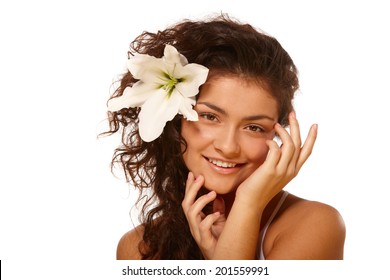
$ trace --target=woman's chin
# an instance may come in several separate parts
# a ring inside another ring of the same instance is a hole
[[[217,194],[222,195],[228,194],[236,191],[237,190],[237,186],[228,186],[220,184],[219,185],[207,184],[207,181],[203,187],[209,191],[215,191]]]

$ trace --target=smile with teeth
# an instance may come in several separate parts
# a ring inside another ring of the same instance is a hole
[[[225,162],[218,160],[212,159],[208,159],[209,161],[210,162],[217,166],[225,168],[232,168],[236,166],[238,164],[234,163]]]

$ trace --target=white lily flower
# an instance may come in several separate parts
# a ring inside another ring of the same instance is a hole
[[[189,64],[186,58],[177,51],[176,48],[170,45],[166,45],[164,51],[164,55],[161,59],[149,55],[139,54],[129,59],[127,66],[134,78],[140,80],[131,87],[128,87],[124,90],[123,95],[110,100],[108,104],[108,110],[112,112],[131,107],[141,107],[139,118],[139,130],[141,138],[147,142],[155,140],[162,132],[165,126],[166,122],[172,120],[178,113],[183,115],[187,120],[194,121],[198,120],[197,112],[192,109],[196,102],[195,97],[199,91],[199,86],[206,81],[209,69],[199,64],[193,63]]]

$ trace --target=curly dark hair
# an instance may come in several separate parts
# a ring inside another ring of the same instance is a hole
[[[125,108],[116,112],[108,112],[109,128],[108,135],[122,130],[122,144],[114,152],[112,166],[118,163],[123,169],[127,180],[140,190],[138,203],[142,202],[140,220],[144,228],[143,240],[140,244],[139,249],[143,259],[203,259],[202,254],[190,232],[189,227],[181,206],[184,196],[186,180],[189,172],[182,157],[182,147],[187,145],[181,135],[181,116],[177,115],[172,121],[167,122],[163,132],[157,139],[151,142],[145,142],[139,137],[138,122],[139,108]],[[166,44],[172,45],[192,63],[200,64],[210,69],[209,75],[233,75],[258,82],[267,88],[278,104],[279,118],[278,122],[284,126],[288,125],[287,115],[293,110],[292,101],[295,91],[299,88],[297,70],[292,60],[276,39],[251,26],[232,19],[225,14],[207,20],[197,21],[185,20],[158,33],[144,32],[130,44],[129,58],[135,54],[146,54],[161,58]],[[120,78],[120,84],[111,98],[122,95],[125,88],[138,81],[128,71]]]

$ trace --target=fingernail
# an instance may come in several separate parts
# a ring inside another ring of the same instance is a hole
[[[198,175],[195,179],[195,182],[198,182],[200,180],[201,176],[202,175]]]
[[[215,195],[215,191],[212,191],[207,194],[207,195],[211,197]]]
[[[290,114],[291,117],[295,119],[296,119],[296,112],[294,111],[293,110]]]
[[[316,131],[314,132],[318,132],[318,124],[314,124],[313,127],[313,129]]]

